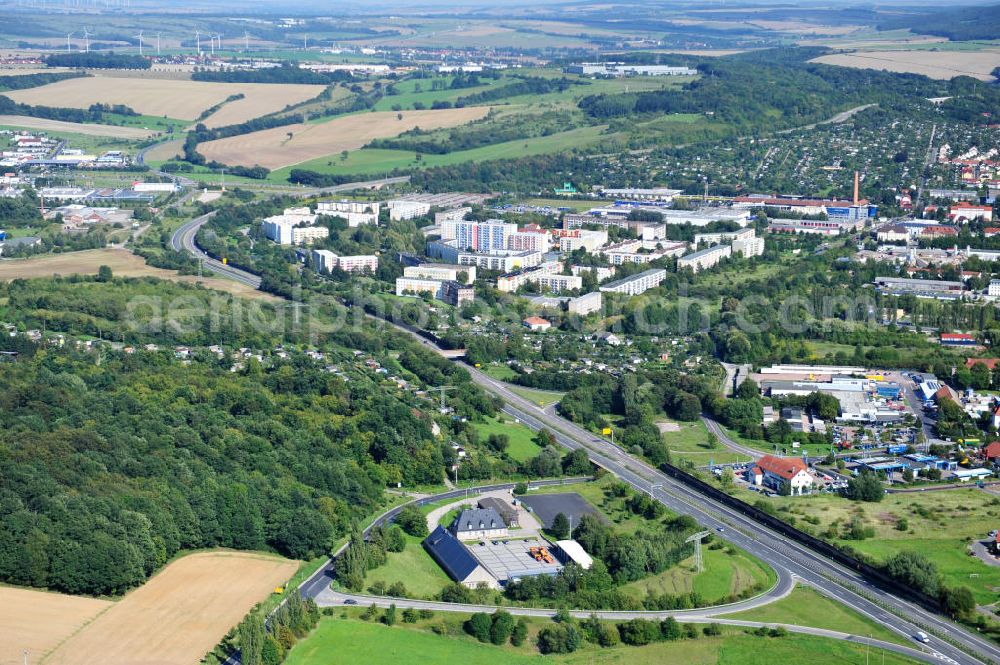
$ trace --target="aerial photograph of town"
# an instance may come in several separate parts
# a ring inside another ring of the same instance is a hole
[[[559,0],[7,0],[0,8],[0,665],[1000,665],[1000,5],[997,0]]]

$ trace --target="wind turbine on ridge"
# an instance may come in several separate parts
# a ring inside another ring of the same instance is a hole
[[[144,31],[140,30],[137,36],[138,42],[139,55],[142,56],[143,54],[143,32]]]

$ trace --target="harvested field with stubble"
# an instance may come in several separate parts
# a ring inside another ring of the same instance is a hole
[[[995,80],[991,73],[1000,63],[1000,49],[983,49],[968,51],[898,50],[892,51],[861,51],[821,56],[812,61],[832,65],[920,74],[937,79],[949,79],[961,75],[974,77],[986,81]]]
[[[6,126],[51,132],[73,133],[83,135],[140,140],[152,136],[155,132],[136,127],[126,127],[68,122],[26,116],[0,115],[0,126]]]
[[[40,87],[4,93],[18,103],[86,109],[96,103],[123,104],[142,114],[193,120],[204,111],[238,93],[244,94],[246,98],[225,105],[205,121],[206,126],[211,127],[238,123],[281,110],[288,105],[299,103],[315,97],[325,89],[323,85],[216,83],[166,79],[118,78],[107,76],[97,76],[65,80]]]
[[[200,144],[197,149],[210,161],[218,161],[225,164],[250,166],[261,165],[271,170],[294,165],[343,151],[357,150],[373,139],[393,137],[417,127],[427,130],[456,126],[482,118],[489,112],[489,107],[466,107],[465,108],[413,111],[402,111],[400,120],[395,112],[373,112],[351,115],[316,124],[301,124],[275,128]]]
[[[190,554],[171,563],[142,586],[129,593],[59,645],[44,660],[45,665],[133,665],[137,663],[181,665],[196,665],[254,605],[268,597],[276,586],[283,585],[297,570],[298,562],[264,554],[221,551]]]
[[[0,587],[0,665],[22,665],[24,650],[28,651],[30,662],[35,663],[71,635],[78,631],[102,612],[114,605],[111,601],[53,593],[31,589]]]
[[[161,279],[194,284],[200,282],[207,288],[225,292],[235,296],[277,301],[279,298],[235,281],[217,277],[199,277],[191,275],[181,275],[176,272],[147,265],[144,259],[125,249],[106,248],[47,255],[26,259],[10,259],[0,260],[0,281],[78,274],[96,274],[101,265],[109,265],[115,277],[156,277]]]

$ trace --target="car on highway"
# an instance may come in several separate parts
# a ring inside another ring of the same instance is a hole
[[[913,636],[916,641],[926,644],[929,643],[930,639],[926,633],[922,631],[919,631]]]
[[[359,603],[355,600],[349,598],[344,600],[344,604],[347,605],[356,605]]]

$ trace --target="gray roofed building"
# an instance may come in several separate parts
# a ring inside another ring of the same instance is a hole
[[[519,521],[517,508],[513,505],[497,497],[483,497],[478,502],[479,508],[484,509],[492,509],[498,513],[508,527],[519,527]]]
[[[503,519],[496,510],[490,508],[480,509],[467,509],[462,511],[452,524],[451,530],[458,539],[488,539],[508,536],[507,526]]]
[[[493,589],[498,587],[497,580],[482,566],[465,545],[460,542],[450,533],[439,525],[423,542],[424,547],[432,557],[453,580],[471,588],[475,588],[480,584],[485,584]]]

